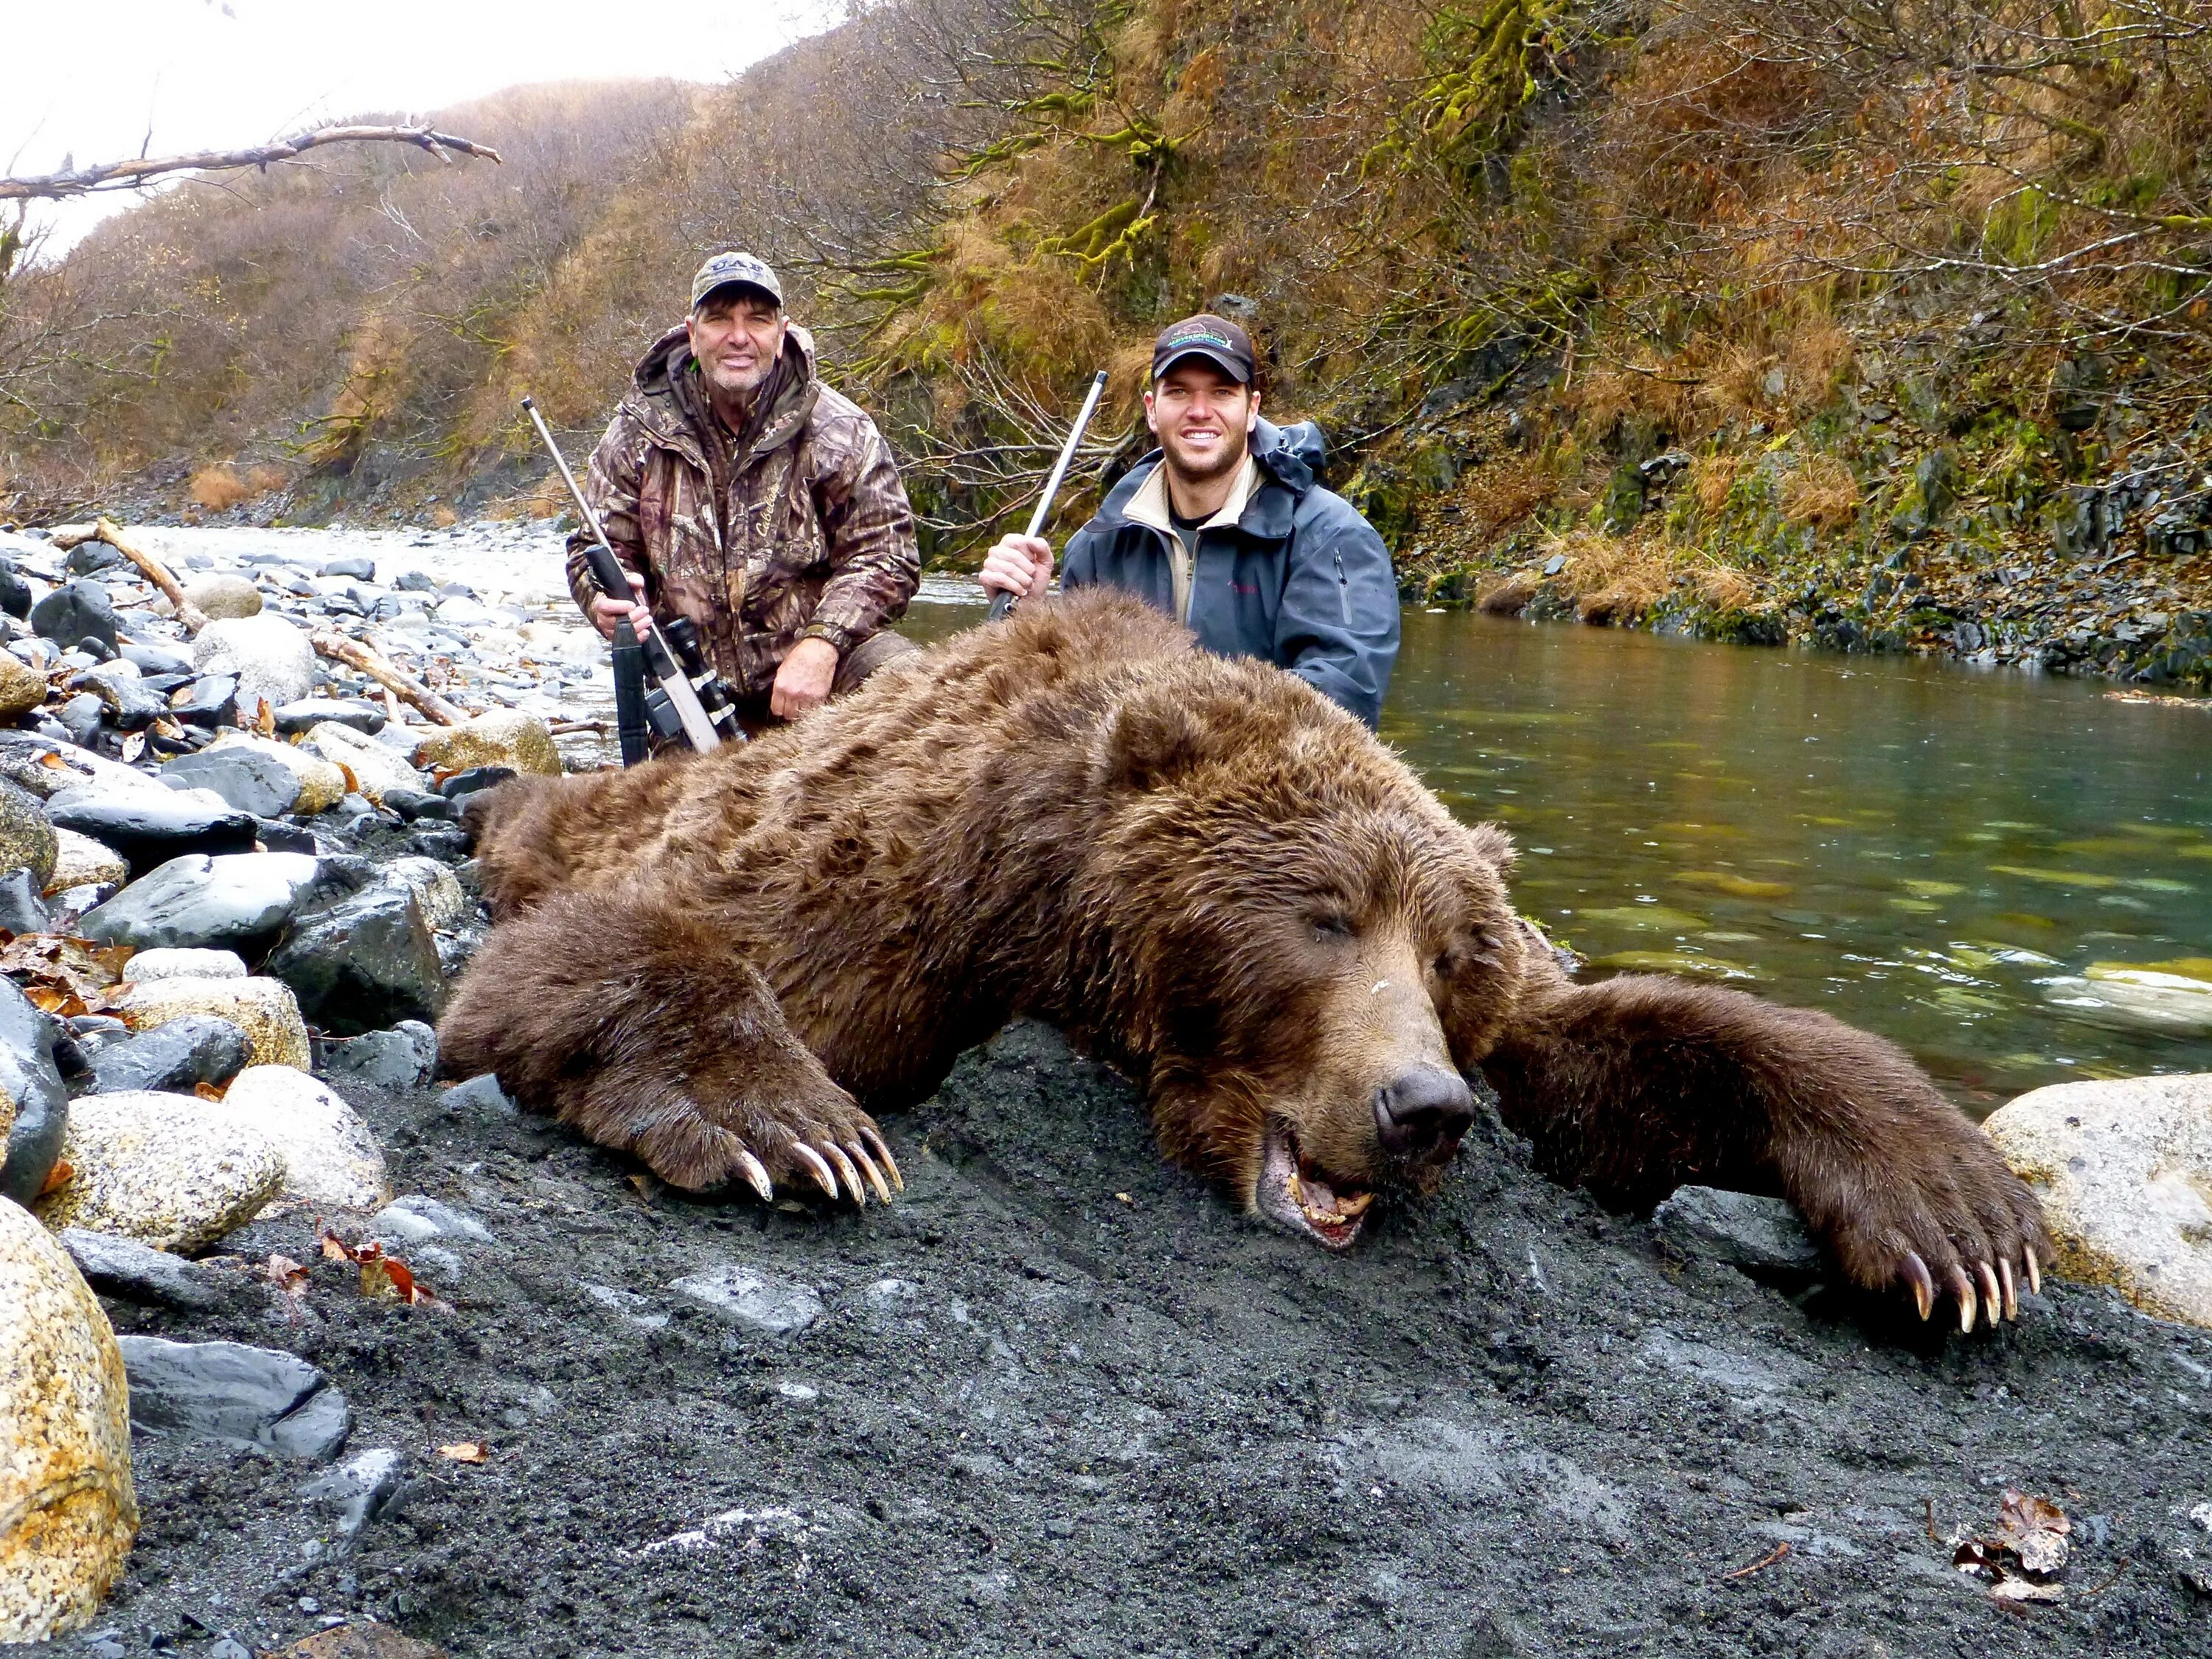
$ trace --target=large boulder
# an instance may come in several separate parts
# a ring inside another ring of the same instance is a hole
[[[2212,1328],[2212,1073],[2054,1085],[2021,1096],[1994,1113],[1983,1126],[2009,1164],[2038,1193],[2057,1252],[2057,1270],[2069,1279],[2112,1286],[2144,1312]]]
[[[10,1200],[26,1206],[36,1200],[63,1147],[68,1121],[68,1096],[53,1052],[59,1032],[53,1020],[33,1004],[13,981],[0,977],[0,1207]]]
[[[162,780],[183,787],[210,790],[240,810],[266,819],[293,811],[311,815],[337,804],[347,792],[346,780],[339,769],[320,755],[291,744],[234,730],[222,732],[208,748],[178,756],[162,765]]]
[[[206,977],[179,976],[128,983],[119,1000],[122,1017],[135,1030],[146,1030],[193,1014],[210,1014],[236,1024],[247,1034],[252,1063],[307,1067],[310,1063],[310,1047],[305,1024],[293,993],[282,981],[266,977]]]
[[[63,1154],[75,1173],[34,1206],[40,1218],[56,1231],[70,1225],[131,1238],[161,1249],[187,1252],[206,1247],[252,1218],[284,1188],[285,1157],[270,1136],[218,1105],[182,1093],[137,1092],[81,1097],[72,1103]]]
[[[559,776],[562,770],[557,749],[544,720],[516,709],[495,709],[457,726],[431,728],[419,742],[415,757],[417,764],[448,773],[480,766],[506,766],[521,773]]]
[[[246,853],[211,858],[198,854],[173,859],[83,915],[78,929],[87,939],[143,948],[248,945],[272,939],[314,890],[319,872],[319,860],[309,855],[285,853]]]
[[[118,645],[117,620],[111,599],[103,585],[93,581],[74,580],[57,588],[32,607],[29,622],[38,635],[70,650],[88,637],[100,642],[102,656],[113,656]]]
[[[210,622],[193,641],[194,668],[201,675],[229,675],[238,679],[237,704],[240,712],[251,716],[263,700],[272,708],[305,698],[313,691],[317,673],[315,653],[307,634],[278,615],[264,614]]]
[[[246,965],[238,953],[228,950],[183,948],[141,948],[130,957],[123,970],[123,979],[132,982],[180,978],[241,979],[247,975]]]
[[[237,1074],[218,1110],[226,1116],[268,1137],[279,1149],[285,1162],[284,1190],[288,1195],[324,1208],[374,1211],[392,1200],[384,1158],[367,1125],[343,1099],[305,1071],[285,1066],[254,1066]]]
[[[0,1200],[0,1644],[28,1644],[63,1635],[88,1621],[118,1577],[136,1534],[138,1516],[131,1470],[127,1385],[123,1361],[107,1316],[59,1243],[22,1208]]]
[[[0,649],[0,717],[12,720],[41,706],[48,688],[46,677],[9,652]]]
[[[47,800],[47,815],[57,826],[68,828],[101,842],[124,858],[134,874],[141,874],[185,854],[217,854],[252,852],[257,830],[254,817],[206,791],[117,787],[104,780],[64,789]]]
[[[445,1002],[446,985],[436,939],[414,894],[404,887],[380,884],[300,918],[265,964],[266,971],[291,986],[306,1015],[337,1035],[351,1035],[391,1024],[400,1018],[433,1020]]]
[[[313,727],[304,738],[304,745],[325,760],[349,770],[361,794],[380,805],[388,793],[425,790],[429,781],[388,744],[338,721],[325,721]]]
[[[120,885],[129,880],[129,866],[118,854],[101,842],[70,829],[56,829],[57,859],[45,886],[49,894],[88,885]]]
[[[134,731],[142,729],[168,711],[166,699],[146,684],[137,665],[120,657],[84,671],[77,676],[76,684],[80,690],[88,690],[99,698],[109,721],[121,730]]]
[[[55,830],[39,799],[15,785],[0,780],[0,872],[23,869],[31,872],[34,890],[44,891],[55,872],[59,849]]]
[[[392,1030],[371,1031],[350,1039],[335,1039],[325,1044],[323,1073],[329,1078],[385,1088],[412,1088],[425,1085],[435,1073],[437,1057],[435,1034],[430,1026],[416,1020],[402,1020]]]
[[[292,1458],[324,1459],[341,1449],[350,1427],[350,1408],[326,1374],[296,1355],[230,1342],[181,1343],[155,1337],[128,1336],[118,1344],[129,1379],[131,1419],[151,1431],[183,1437],[208,1439],[240,1449],[258,1449]]]
[[[264,598],[254,582],[238,574],[219,572],[201,575],[183,587],[185,599],[211,620],[235,620],[257,617],[264,608]]]
[[[91,1059],[94,1093],[173,1091],[188,1093],[202,1084],[217,1087],[228,1082],[246,1066],[250,1045],[244,1030],[229,1021],[206,1015],[192,1015],[103,1046]]]
[[[325,722],[335,722],[369,736],[382,731],[388,722],[385,711],[371,702],[334,697],[313,697],[275,709],[276,728],[281,736],[305,735]]]

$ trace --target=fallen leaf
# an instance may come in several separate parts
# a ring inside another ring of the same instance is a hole
[[[438,1455],[457,1462],[473,1464],[482,1464],[489,1461],[490,1449],[486,1443],[472,1441],[441,1445],[436,1449]]]
[[[225,1089],[204,1081],[196,1083],[192,1091],[195,1097],[210,1102],[222,1102],[225,1097]]]
[[[347,793],[356,794],[363,793],[358,777],[349,765],[341,761],[334,763],[341,772]]]
[[[325,1229],[319,1235],[321,1254],[325,1261],[354,1262],[357,1259],[353,1250],[343,1243],[335,1234]]]
[[[65,1159],[58,1158],[49,1171],[40,1188],[39,1195],[42,1199],[58,1190],[73,1180],[76,1173],[73,1165]]]
[[[309,1287],[309,1271],[304,1265],[280,1254],[272,1254],[260,1271],[275,1286],[295,1300],[304,1298]]]
[[[56,753],[49,752],[40,756],[40,763],[51,769],[66,771],[70,769],[67,763]]]
[[[253,723],[254,728],[264,737],[274,738],[276,731],[275,714],[266,697],[261,697],[258,700],[258,709]]]
[[[137,761],[144,751],[147,744],[147,734],[141,731],[129,733],[121,741],[118,750],[120,759],[126,763]]]
[[[2069,1554],[2070,1523],[2063,1509],[2050,1501],[2007,1487],[2001,1498],[1999,1525],[1995,1542],[2016,1554],[2021,1570],[2033,1574],[2048,1575],[2063,1570]]]

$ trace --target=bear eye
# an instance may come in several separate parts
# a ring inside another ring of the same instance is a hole
[[[1353,936],[1355,930],[1352,920],[1341,912],[1330,911],[1314,914],[1309,917],[1309,923],[1319,942],[1332,943],[1347,939]]]

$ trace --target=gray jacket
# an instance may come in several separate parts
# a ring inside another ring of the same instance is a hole
[[[1223,655],[1263,658],[1304,678],[1369,725],[1376,726],[1401,638],[1397,587],[1387,550],[1373,527],[1348,503],[1316,482],[1327,450],[1322,433],[1310,422],[1279,428],[1262,419],[1252,437],[1257,480],[1232,523],[1218,515],[1200,529],[1188,579],[1188,623],[1203,647]],[[1145,491],[1160,463],[1157,450],[1115,486],[1097,514],[1066,544],[1061,574],[1063,588],[1106,584],[1129,592],[1170,615],[1176,613],[1175,556],[1181,550],[1158,503],[1160,490]]]

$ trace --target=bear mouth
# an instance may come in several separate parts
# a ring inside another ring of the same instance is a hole
[[[1340,1178],[1329,1176],[1304,1158],[1294,1131],[1282,1120],[1270,1116],[1266,1125],[1261,1168],[1255,1194],[1255,1207],[1267,1220],[1291,1234],[1311,1240],[1334,1252],[1348,1249],[1360,1233],[1375,1194]]]

